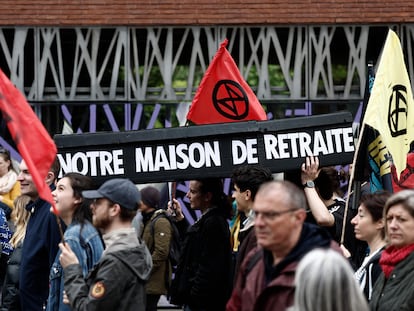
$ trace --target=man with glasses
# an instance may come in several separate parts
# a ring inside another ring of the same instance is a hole
[[[63,302],[70,303],[73,310],[145,310],[145,284],[150,274],[152,267],[152,261],[151,256],[146,246],[138,240],[137,234],[130,224],[141,202],[140,192],[130,180],[117,178],[106,181],[98,190],[82,191],[83,196],[88,199],[95,199],[91,205],[94,226],[101,230],[106,248],[100,260],[89,274],[86,281],[83,277],[82,270],[75,255],[67,244],[58,244],[62,251],[60,261],[64,270],[64,286],[67,297]]]
[[[254,310],[284,310],[293,304],[294,292],[294,278],[297,265],[301,258],[312,249],[333,247],[340,253],[340,247],[332,240],[327,232],[316,225],[305,223],[307,203],[303,191],[291,182],[285,181],[271,181],[262,185],[257,192],[253,205],[253,209],[255,213],[255,230],[258,246],[247,255],[241,266],[233,292],[226,309],[230,311],[241,310],[245,311]]]

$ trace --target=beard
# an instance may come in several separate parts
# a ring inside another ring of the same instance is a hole
[[[108,227],[111,222],[111,220],[108,213],[105,213],[105,214],[98,217],[95,215],[93,215],[93,224],[95,227],[96,228],[100,229],[104,229]]]

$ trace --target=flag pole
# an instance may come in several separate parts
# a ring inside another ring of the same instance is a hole
[[[176,181],[172,181],[174,182],[168,182],[168,184],[169,198],[171,202],[171,206],[173,210],[172,216],[175,216],[174,204],[173,201],[176,197]]]
[[[343,244],[344,241],[345,231],[347,220],[349,205],[349,198],[351,194],[352,191],[351,191],[354,181],[355,167],[356,161],[358,157],[358,153],[360,149],[362,139],[358,139],[357,146],[355,151],[353,160],[352,165],[352,169],[348,185],[348,195],[347,195],[345,208],[341,234],[340,244]],[[354,190],[353,203],[355,202],[356,198],[356,194],[357,192],[360,196],[360,181],[358,190],[354,185]],[[365,125],[366,124],[362,123],[362,129],[361,129],[359,137],[363,137],[364,133]],[[359,202],[359,198],[358,196],[358,200]]]
[[[58,224],[59,231],[62,243],[65,244],[63,229],[62,227],[61,220],[57,214],[55,214],[56,218],[56,220]]]
[[[345,231],[347,221],[349,205],[349,197],[353,194],[352,199],[351,206],[357,206],[360,199],[361,193],[361,186],[362,184],[360,179],[363,174],[360,168],[356,164],[362,143],[365,138],[364,133],[365,124],[363,122],[366,109],[369,99],[372,87],[374,74],[373,62],[369,60],[367,67],[367,78],[365,88],[363,105],[361,110],[360,125],[361,123],[359,134],[357,131],[358,137],[357,146],[354,155],[351,174],[348,183],[348,195],[347,195],[343,221],[341,235],[340,244],[343,244],[344,241]],[[355,177],[355,173],[358,169],[356,180]]]

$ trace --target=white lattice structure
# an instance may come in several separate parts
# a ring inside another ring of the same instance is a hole
[[[229,49],[244,77],[255,76],[253,88],[259,100],[268,105],[292,101],[307,103],[314,101],[360,101],[363,97],[367,62],[372,55],[378,57],[387,27],[361,25],[331,26],[201,27],[158,27],[136,28],[125,27],[103,28],[58,28],[26,27],[0,28],[0,64],[2,69],[31,102],[39,105],[45,103],[85,104],[116,103],[128,104],[147,103],[190,103],[202,75],[223,39],[229,38]],[[407,58],[407,65],[411,78],[414,73],[413,51],[414,25],[402,25],[395,28],[400,34]],[[184,67],[186,71],[186,83],[177,86],[175,77]],[[124,106],[125,114],[129,113],[130,127],[138,112]],[[333,68],[344,67],[344,77],[335,78]],[[276,72],[280,78],[275,81]]]

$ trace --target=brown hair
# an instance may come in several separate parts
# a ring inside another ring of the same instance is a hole
[[[369,193],[361,197],[360,204],[363,204],[367,211],[368,211],[372,218],[373,222],[377,222],[383,218],[383,213],[384,207],[387,201],[390,197],[391,193],[387,191],[380,191],[373,193]],[[385,238],[385,227],[381,230],[381,234],[382,238]]]

